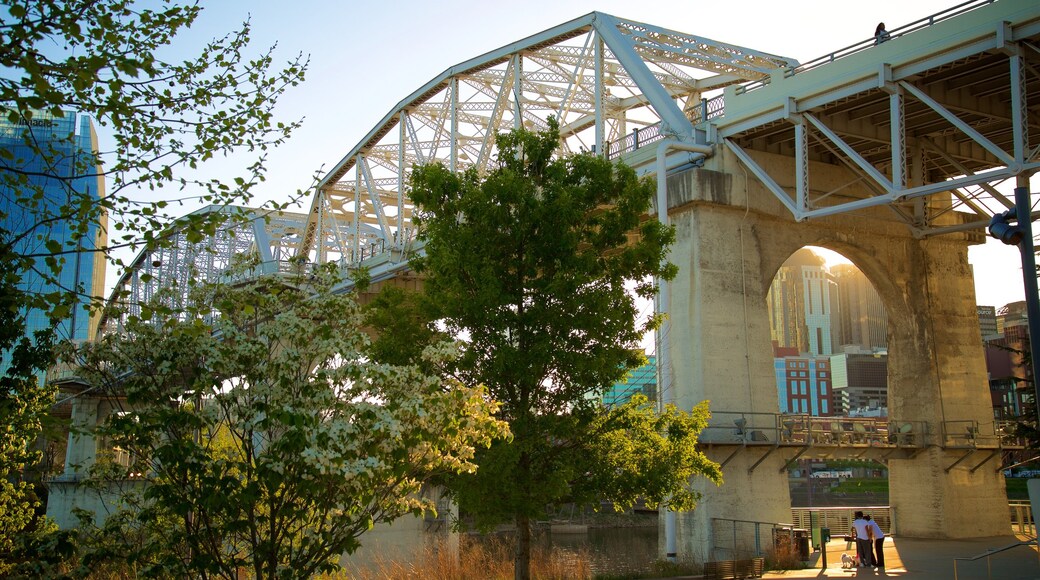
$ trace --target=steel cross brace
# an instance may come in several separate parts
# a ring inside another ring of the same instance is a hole
[[[945,468],[944,467],[944,472],[948,473],[956,466],[962,462],[975,453],[975,449],[969,449],[966,454],[952,464]]]
[[[974,473],[1002,450],[998,449],[992,450],[988,456],[987,456],[979,463],[974,467],[969,470],[970,473]]]

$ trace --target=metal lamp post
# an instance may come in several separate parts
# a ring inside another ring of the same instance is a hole
[[[1040,360],[1038,352],[1040,345],[1040,297],[1038,293],[1037,273],[1031,222],[1031,199],[1028,187],[1018,187],[1014,190],[1015,196],[1015,210],[1014,214],[1009,210],[993,216],[989,228],[990,235],[1008,245],[1016,245],[1020,248],[1027,312],[1031,362],[1030,367],[1034,389],[1034,409],[1038,416],[1038,425],[1040,425],[1040,387],[1036,378],[1035,366]],[[1014,218],[1018,224],[1012,225],[1008,222]]]

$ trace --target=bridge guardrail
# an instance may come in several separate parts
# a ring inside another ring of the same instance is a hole
[[[961,4],[949,8],[929,16],[888,31],[890,36],[888,41],[924,28],[992,3],[997,0],[970,0]],[[801,64],[802,65],[784,70],[784,77],[788,78],[797,74],[835,61],[870,48],[876,45],[875,37],[871,37]],[[767,78],[737,86],[736,93],[740,94],[760,88],[769,84],[771,80]]]
[[[626,153],[630,152],[662,140],[665,136],[661,131],[661,121],[641,128],[637,128],[627,135],[615,141],[606,143],[607,159],[615,159]],[[688,117],[693,125],[709,120],[723,116],[725,103],[722,94],[710,99],[702,99],[700,105],[689,112]]]
[[[922,421],[903,421],[898,419],[833,416],[814,416],[806,414],[787,414],[713,411],[709,424],[702,432],[700,440],[704,443],[729,444],[764,444],[846,446],[878,446],[904,448],[922,448],[932,443],[927,423]]]
[[[1013,531],[1017,528],[1017,533],[1022,534],[1028,534],[1036,536],[1037,532],[1036,524],[1033,520],[1030,501],[1015,500],[1017,501],[1009,501],[1009,506]]]
[[[1012,421],[1003,421],[981,422],[974,420],[953,420],[942,423],[942,446],[951,448],[1006,447],[1020,447],[1024,445],[1024,439],[1016,433],[1016,423]]]

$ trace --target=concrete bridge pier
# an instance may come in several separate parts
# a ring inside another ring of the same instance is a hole
[[[686,410],[706,398],[713,413],[745,413],[743,429],[734,424],[733,433],[711,433],[727,445],[705,449],[709,456],[720,463],[729,459],[724,468],[724,484],[717,487],[700,479],[696,484],[703,497],[695,512],[678,514],[676,538],[679,558],[690,557],[698,561],[739,557],[739,552],[754,553],[756,527],[748,522],[783,522],[791,519],[787,472],[782,470],[785,461],[778,452],[762,459],[767,449],[744,449],[733,454],[732,440],[773,428],[774,417],[754,413],[778,413],[778,407],[765,296],[772,278],[762,278],[760,240],[750,226],[743,204],[731,205],[732,179],[728,174],[703,169],[684,173],[668,179],[670,216],[677,230],[677,240],[669,259],[679,267],[679,275],[671,282],[668,336],[675,403]],[[759,540],[764,547],[771,543],[769,526],[761,528]],[[716,549],[715,538],[723,547]]]
[[[957,538],[1006,535],[1011,524],[999,453],[987,460],[988,452],[974,453],[961,463],[956,462],[971,451],[957,448],[969,443],[968,421],[984,426],[993,421],[987,375],[982,351],[971,268],[967,262],[966,246],[939,239],[911,240],[888,261],[892,279],[902,293],[898,300],[884,298],[889,311],[889,413],[896,421],[923,422],[929,426],[925,439],[929,446],[913,458],[889,461],[890,502],[894,510],[898,535],[928,538]]]
[[[670,286],[668,340],[671,381],[662,386],[682,409],[707,399],[716,418],[746,414],[745,437],[759,426],[768,437],[776,419],[754,414],[779,412],[765,296],[774,275],[789,255],[805,245],[828,247],[850,258],[871,280],[885,304],[889,319],[889,413],[892,421],[914,423],[916,436],[929,446],[913,454],[900,452],[889,456],[890,496],[898,533],[904,536],[942,538],[1006,535],[1010,519],[998,455],[977,467],[989,453],[980,452],[954,465],[968,450],[951,448],[942,431],[955,421],[993,422],[967,248],[971,241],[964,233],[918,240],[884,208],[798,223],[761,184],[744,173],[734,158],[722,153],[708,159],[705,167],[668,177],[669,216],[678,233],[670,258],[681,270]],[[790,522],[791,516],[785,453],[780,449],[766,456],[768,446],[739,448],[732,443],[740,430],[735,424],[733,435],[715,432],[701,442],[714,461],[725,462],[723,486],[696,482],[704,497],[695,512],[678,514],[676,532],[678,555],[701,561],[747,556],[757,543],[766,550],[772,542],[767,525],[760,528],[757,540],[752,522]],[[813,165],[821,187],[831,189],[856,180],[843,167]],[[783,187],[791,160],[763,154],[757,161],[770,167]],[[849,186],[847,195],[856,196],[855,186]]]

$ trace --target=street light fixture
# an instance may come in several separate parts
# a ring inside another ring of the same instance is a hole
[[[1013,210],[1007,210],[1007,211],[994,215],[991,221],[988,229],[991,236],[1008,245],[1018,245],[1024,236],[1021,228],[1015,225],[1008,223],[1010,219],[1016,219]]]
[[[1040,425],[1040,387],[1037,383],[1035,366],[1040,359],[1040,298],[1038,294],[1037,273],[1031,222],[1031,197],[1028,187],[1016,187],[1015,192],[1015,211],[1009,210],[993,216],[989,228],[990,235],[1008,245],[1017,245],[1020,249],[1027,313],[1031,361],[1030,367],[1034,389],[1034,409],[1038,415],[1037,420]],[[1014,218],[1018,225],[1012,225],[1008,222]]]

